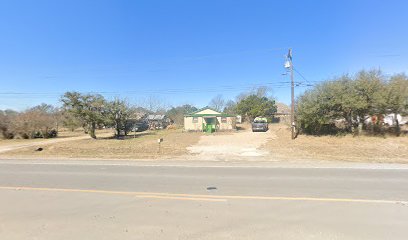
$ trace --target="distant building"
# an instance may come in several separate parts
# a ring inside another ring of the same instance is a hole
[[[187,131],[203,131],[207,132],[224,131],[230,131],[236,129],[236,115],[225,114],[217,111],[208,107],[206,107],[190,114],[184,115],[184,129]]]
[[[171,119],[165,115],[153,114],[148,114],[146,120],[149,126],[149,129],[153,130],[156,129],[164,129],[169,125],[171,124]]]
[[[383,124],[389,126],[395,126],[396,124],[396,120],[398,120],[399,125],[403,125],[408,123],[408,120],[400,115],[401,114],[396,114],[396,116],[393,112],[392,114],[382,115],[376,115],[370,116],[372,117],[367,116],[364,122],[366,123],[364,124],[370,124],[375,123],[378,121]]]
[[[242,122],[242,116],[241,115],[237,115],[236,118],[236,122],[237,124],[241,124]]]
[[[277,112],[274,115],[272,122],[279,123],[290,123],[290,113],[291,115],[290,107],[283,103],[279,102],[276,103],[277,108]]]

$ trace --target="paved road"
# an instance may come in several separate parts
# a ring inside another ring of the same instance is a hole
[[[0,239],[191,239],[377,239],[408,239],[408,170],[396,168],[381,169],[347,168],[309,168],[262,166],[253,167],[249,166],[224,167],[220,166],[148,166],[141,164],[130,165],[89,163],[51,164],[9,161],[0,163]],[[211,191],[206,187],[214,187]]]

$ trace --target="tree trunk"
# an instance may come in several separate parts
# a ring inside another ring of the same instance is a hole
[[[361,118],[358,124],[358,128],[357,135],[360,135],[362,133],[363,129],[364,118]]]
[[[400,136],[401,131],[398,119],[398,114],[396,113],[394,113],[394,121],[396,125],[396,135],[399,136]]]
[[[119,137],[121,132],[120,122],[117,120],[115,122],[115,130],[116,134],[115,132],[116,137]]]
[[[97,123],[93,122],[90,124],[89,135],[92,137],[90,138],[96,139],[95,131],[96,129],[96,124]]]
[[[353,133],[353,123],[352,118],[349,114],[348,116],[345,116],[347,126],[346,127],[346,131],[350,133]]]

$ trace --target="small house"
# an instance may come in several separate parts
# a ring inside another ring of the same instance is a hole
[[[169,118],[165,115],[149,114],[146,119],[149,127],[149,129],[153,130],[156,129],[164,129],[169,125],[171,124],[171,119]]]
[[[208,107],[205,107],[195,112],[188,114],[184,116],[184,130],[189,131],[202,131],[206,132],[225,131],[229,131],[236,130],[236,115],[225,114],[217,111]]]
[[[290,107],[283,103],[278,102],[276,103],[277,111],[272,118],[272,122],[277,123],[289,123],[290,125],[290,120],[291,112]]]

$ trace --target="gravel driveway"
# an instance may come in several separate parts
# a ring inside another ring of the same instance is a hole
[[[204,160],[227,160],[240,158],[244,159],[251,158],[257,158],[267,156],[270,152],[260,149],[262,145],[267,143],[268,140],[276,138],[275,135],[270,132],[252,132],[247,130],[245,131],[240,131],[229,134],[215,134],[202,136],[197,144],[187,148],[192,155],[189,158]]]

